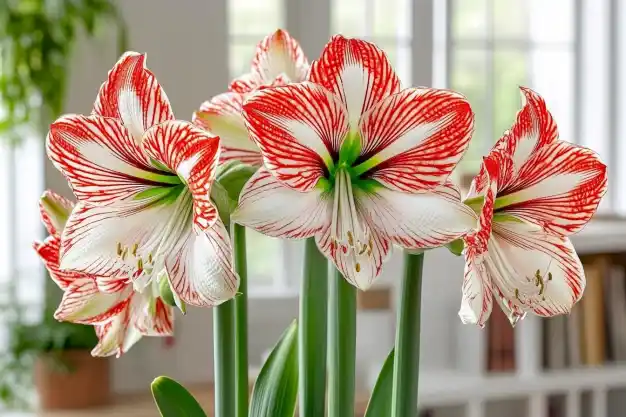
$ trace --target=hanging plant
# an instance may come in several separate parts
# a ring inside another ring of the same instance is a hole
[[[0,6],[0,36],[2,51],[2,63],[0,73],[0,99],[2,103],[2,112],[0,112],[0,136],[4,138],[16,138],[16,128],[39,121],[42,110],[50,119],[62,114],[71,55],[78,35],[83,31],[90,37],[95,35],[98,25],[104,22],[113,22],[117,28],[119,47],[126,50],[126,30],[121,14],[113,2],[109,0],[4,0]]]

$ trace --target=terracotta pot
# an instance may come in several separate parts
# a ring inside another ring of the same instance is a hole
[[[36,362],[34,372],[35,385],[39,398],[39,402],[41,410],[54,410],[77,409],[101,406],[109,403],[110,391],[109,359],[103,358],[95,358],[91,356],[90,351],[76,350],[68,350],[53,358],[48,355],[41,355]],[[62,364],[66,364],[70,369],[59,369],[59,358]]]

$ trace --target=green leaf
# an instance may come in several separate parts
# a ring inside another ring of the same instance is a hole
[[[206,417],[205,413],[194,397],[181,385],[177,382],[165,376],[161,376],[156,378],[151,385],[151,389],[156,403],[162,417]]]
[[[395,349],[392,349],[384,363],[378,376],[376,384],[371,395],[365,415],[365,417],[388,417],[391,411],[391,407],[393,384],[393,369]]]
[[[228,193],[230,199],[237,203],[239,199],[240,192],[245,184],[256,171],[257,168],[240,162],[235,160],[225,163],[215,179]]]
[[[464,248],[464,241],[461,239],[457,239],[455,240],[450,242],[445,245],[449,250],[451,253],[457,256],[461,256],[463,252]]]
[[[298,363],[297,340],[297,322],[294,320],[284,333],[265,363],[255,383],[251,400],[249,417],[293,417],[296,405],[298,385]]]

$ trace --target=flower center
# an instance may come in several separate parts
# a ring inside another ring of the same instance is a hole
[[[145,226],[154,228],[151,232],[146,234],[141,240],[130,243],[119,241],[116,245],[116,251],[118,258],[122,260],[126,267],[130,278],[136,291],[143,292],[153,280],[165,267],[165,261],[180,240],[192,226],[193,206],[192,194],[185,188],[173,204],[163,200],[151,202],[146,210],[162,210],[162,218],[168,215],[166,224],[153,223]],[[169,207],[162,206],[169,203]],[[146,221],[150,220],[148,215]]]
[[[364,255],[371,256],[372,252],[372,240],[370,231],[360,220],[356,208],[352,186],[352,180],[346,168],[339,168],[336,173],[335,177],[333,213],[331,227],[331,237],[334,244],[338,245],[341,250],[346,254],[352,249],[357,256]],[[360,264],[357,262],[355,265],[356,272],[360,272]]]

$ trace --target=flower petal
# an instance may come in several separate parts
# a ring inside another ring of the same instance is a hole
[[[372,43],[357,39],[348,39],[340,35],[335,35],[325,47],[319,60],[312,63],[309,81],[320,85],[338,96],[345,105],[348,111],[350,127],[355,130],[358,126],[361,115],[388,96],[398,92],[400,88],[400,82],[384,52]]]
[[[337,154],[340,142],[346,134],[348,128],[345,108],[336,97],[320,86],[306,82],[261,90],[248,99],[244,105],[244,114],[251,136],[261,150],[267,168],[277,179],[295,190],[308,191],[314,187],[327,168],[332,166],[333,156]]]
[[[145,65],[146,55],[133,52],[126,52],[119,60],[109,73],[108,78],[101,87],[94,105],[94,114],[106,117],[119,119],[128,130],[135,141],[139,142],[144,132],[153,126],[168,120],[173,120],[174,116],[168,99],[152,72],[147,69]]]
[[[308,62],[298,42],[288,34],[285,30],[279,29],[271,35],[266,37],[258,44],[256,54],[252,62],[252,71],[258,74],[263,83],[270,83],[277,77],[284,73],[292,82],[299,82],[304,81],[308,70]]]
[[[360,125],[363,149],[360,158],[363,169],[369,170],[369,175],[390,188],[400,191],[413,192],[430,189],[440,184],[448,177],[467,149],[473,128],[473,113],[465,97],[452,91],[423,88],[405,90],[386,98],[362,117]]]
[[[50,235],[56,235],[60,234],[74,206],[74,203],[50,190],[46,190],[40,199],[39,204],[41,219],[46,229]]]
[[[144,302],[141,307],[134,312],[134,325],[140,332],[143,336],[170,336],[173,334],[174,310],[172,306],[165,304],[161,298],[149,298],[148,302]]]
[[[243,94],[229,92],[221,94],[202,104],[200,108],[193,116],[193,122],[214,135],[219,136],[222,149],[219,162],[223,163],[232,160],[238,160],[244,163],[256,166],[262,165],[263,161],[258,147],[249,136],[242,112],[243,108]]]
[[[331,235],[330,227],[326,228],[321,234],[316,235],[316,241],[320,251],[326,255],[349,283],[362,290],[367,290],[381,273],[383,263],[388,259],[391,252],[391,244],[389,240],[380,233],[379,233],[364,219],[362,219],[363,224],[368,226],[371,231],[372,244],[370,253],[357,254],[354,250],[350,249],[346,251],[342,250],[332,238]]]
[[[173,291],[187,304],[203,307],[208,307],[218,305],[234,297],[239,285],[239,278],[233,270],[232,251],[227,231],[219,217],[212,227],[203,231],[199,228],[194,226],[192,232],[180,240],[166,259],[166,265]]]
[[[464,324],[476,324],[483,328],[491,314],[493,303],[493,290],[490,277],[483,263],[469,261],[466,263],[462,291],[462,300],[460,309],[458,314]]]
[[[81,278],[83,274],[68,270],[61,270],[59,267],[61,239],[58,235],[51,235],[42,242],[34,242],[33,247],[43,261],[49,273],[52,280],[63,290],[67,289],[75,280]]]
[[[510,305],[524,311],[530,311],[542,316],[551,316],[559,314],[567,314],[582,295],[585,285],[585,279],[582,265],[569,239],[546,232],[538,226],[519,219],[511,218],[504,220],[495,220],[493,226],[493,235],[488,244],[488,254],[484,260],[494,285]]]
[[[263,84],[263,81],[258,73],[247,73],[233,80],[229,85],[229,91],[235,93],[245,94],[257,89]]]
[[[127,308],[121,313],[105,324],[95,326],[96,333],[100,341],[91,352],[92,356],[101,357],[105,357],[114,355],[119,358],[123,354],[127,352],[135,344],[141,339],[142,335],[135,327],[131,325],[131,309]]]
[[[65,175],[74,193],[79,200],[93,204],[108,204],[115,202],[132,200],[136,195],[154,186],[167,185],[173,181],[169,173],[157,170],[146,162],[146,156],[119,120],[97,116],[86,117],[77,115],[68,115],[58,119],[51,125],[47,140],[48,156],[56,167]]]
[[[181,234],[186,233],[191,225],[191,199],[187,191],[182,191],[175,201],[146,202],[132,207],[102,206],[93,206],[80,202],[74,209],[63,232],[61,250],[61,268],[102,276],[119,277],[129,277],[136,269],[137,258],[148,259],[151,253],[156,258],[168,253]],[[130,253],[136,244],[136,256],[123,257],[118,254],[118,247]]]
[[[99,324],[107,322],[114,316],[118,315],[124,310],[129,307],[133,290],[132,285],[128,285],[128,280],[118,280],[126,283],[122,291],[114,293],[106,293],[100,292],[94,279],[90,277],[85,277],[76,280],[70,285],[64,293],[62,300],[54,316],[56,320],[85,324]]]
[[[596,211],[600,201],[607,189],[607,168],[600,160],[597,154],[589,149],[560,141],[556,141],[546,145],[536,151],[519,173],[517,183],[509,185],[507,193],[502,199],[504,205],[501,210],[537,224],[550,231],[564,235],[573,234],[584,227]]]
[[[393,190],[382,186],[378,186],[365,190],[359,189],[355,190],[357,203],[357,208],[370,223],[394,243],[409,249],[421,249],[441,246],[464,235],[476,227],[477,218],[472,209],[458,200],[453,200],[447,192],[443,195],[431,192],[426,192],[411,194]]]
[[[186,184],[193,198],[194,223],[204,229],[211,227],[218,217],[217,211],[210,200],[210,188],[216,174],[216,170],[219,157],[219,138],[210,135],[200,128],[190,123],[182,121],[167,121],[148,130],[144,136],[142,144],[148,155],[160,162],[176,173]]]
[[[246,184],[242,190],[237,210],[232,214],[231,219],[236,222],[270,236],[284,238],[302,238],[309,237],[322,231],[330,222],[332,200],[323,190],[316,188],[304,193],[289,188],[274,178],[265,168],[261,167]]]

